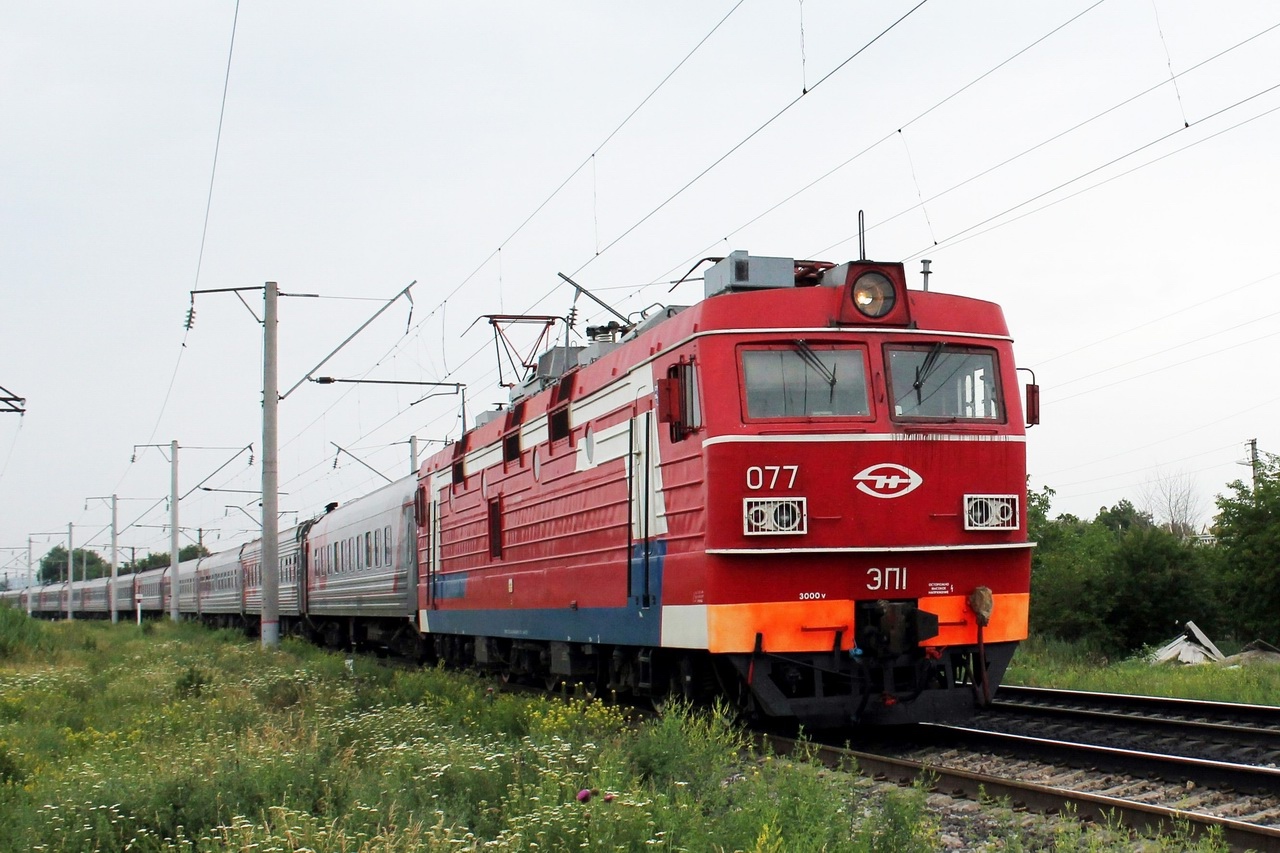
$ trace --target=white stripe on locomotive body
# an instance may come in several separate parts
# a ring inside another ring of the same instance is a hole
[[[586,426],[628,407],[635,401],[652,395],[656,387],[653,377],[650,357],[596,391],[573,400],[570,404],[570,423],[575,427]],[[575,443],[575,471],[580,473],[605,464],[626,458],[631,451],[629,437],[632,433],[632,424],[625,420],[596,431],[593,426],[594,450],[588,460],[586,443],[581,436]],[[464,470],[468,476],[499,466],[503,461],[501,441],[468,451],[464,457]],[[542,412],[519,426],[522,449],[533,449],[549,442],[548,416]],[[653,511],[650,532],[666,533],[665,509],[662,495],[660,467],[656,465],[649,481],[655,486],[656,495],[649,505]],[[431,475],[430,492],[437,500],[452,486],[452,472],[442,468]],[[636,418],[634,429],[641,435],[644,427],[643,415]],[[659,444],[654,435],[652,456],[657,456]]]
[[[635,401],[654,393],[656,385],[653,379],[651,366],[652,358],[632,368],[623,375],[599,389],[574,401],[573,412],[578,418],[578,422],[587,423],[629,406]]]
[[[452,480],[452,474],[450,468],[443,468],[429,475],[429,490],[433,501],[440,502],[442,494],[448,495]],[[447,496],[444,500],[448,500]]]
[[[933,329],[903,328],[894,326],[872,327],[855,325],[847,327],[832,327],[828,326],[807,328],[796,327],[782,328],[748,328],[701,330],[655,354],[655,358],[681,346],[696,337],[714,335],[767,335],[771,334],[787,336],[801,335],[846,336],[861,338],[904,335],[934,338],[949,337],[991,341],[1013,342],[1012,336],[983,333]]]
[[[625,458],[628,452],[628,441],[631,425],[627,420],[598,430],[592,428],[594,447],[588,459],[587,441],[579,441],[576,450],[576,472],[581,473],[606,463]]]
[[[931,552],[978,551],[1033,549],[1037,543],[1007,543],[947,545],[846,547],[808,548],[737,548],[721,549],[711,548],[705,549],[705,554],[765,554],[769,555],[786,554],[864,553],[908,553]]]
[[[465,458],[464,469],[468,475],[480,472],[496,465],[500,465],[503,461],[501,441],[468,453]]]
[[[543,414],[532,418],[520,426],[521,448],[533,448],[549,442],[548,420],[547,415]],[[570,415],[572,423],[572,402]]]
[[[740,336],[811,336],[864,338],[873,335],[965,338],[977,341],[1013,341],[1009,336],[935,329],[884,329],[816,327],[779,327],[775,328],[702,329],[665,347],[633,365],[622,375],[595,391],[570,402],[570,420],[575,425],[590,424],[654,392],[653,363],[703,337]],[[926,441],[967,441],[1026,442],[1025,435],[965,435],[942,433],[914,433],[910,434],[778,435],[726,435],[705,439],[703,446],[727,442],[851,442]],[[617,446],[610,441],[619,438],[629,429],[623,424],[596,434],[593,459],[588,460],[581,441],[577,449],[576,471],[584,471],[625,456],[630,448]],[[467,475],[476,474],[502,462],[502,444],[498,442],[466,453],[464,465]],[[536,448],[549,441],[548,416],[544,412],[520,425],[521,448]],[[452,475],[445,471],[444,481],[431,483],[431,492],[437,496],[452,483]]]
[[[660,426],[657,422],[655,412],[649,411],[633,419],[634,428],[631,451],[636,455],[635,476],[641,480],[632,486],[632,493],[641,496],[632,502],[632,535],[635,542],[647,538],[664,537],[668,532],[658,430]],[[646,519],[645,507],[649,510]]]
[[[1002,443],[1026,443],[1026,435],[981,435],[949,433],[873,434],[809,434],[797,433],[781,435],[721,435],[705,439],[703,443],[704,447],[720,444],[737,443],[879,443],[932,441],[947,442]]]
[[[709,643],[708,612],[707,605],[664,605],[661,609],[661,622],[660,645],[665,648],[683,648],[706,649]]]

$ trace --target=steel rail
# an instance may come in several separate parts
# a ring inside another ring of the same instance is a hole
[[[1093,793],[1067,790],[1042,784],[931,764],[915,760],[826,745],[809,744],[818,759],[828,766],[901,783],[913,783],[927,776],[934,790],[976,800],[987,798],[1008,799],[1013,805],[1044,813],[1060,812],[1069,807],[1078,817],[1103,823],[1113,818],[1132,829],[1146,832],[1170,831],[1181,824],[1199,836],[1216,827],[1233,849],[1280,853],[1280,828],[1257,825],[1222,817],[1169,808]],[[800,747],[799,741],[767,734],[761,738],[779,755],[790,755]]]
[[[1167,719],[1172,714],[1194,715],[1213,720],[1229,720],[1253,722],[1263,732],[1268,726],[1280,731],[1280,707],[1275,706],[1125,694],[1103,693],[1010,685],[1000,686],[995,697],[996,703],[1033,707],[1041,707],[1040,703],[1050,703],[1056,708],[1071,704],[1116,709],[1129,709],[1140,714],[1155,714]]]

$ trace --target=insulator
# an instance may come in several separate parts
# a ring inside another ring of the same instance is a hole
[[[575,307],[571,307],[566,318],[566,323],[569,328],[574,328],[576,323],[577,313],[576,305]]]

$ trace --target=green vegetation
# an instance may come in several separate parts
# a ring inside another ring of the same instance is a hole
[[[942,847],[940,820],[927,809],[925,791],[879,785],[825,769],[804,753],[785,759],[753,751],[745,734],[721,708],[698,713],[676,706],[655,720],[636,723],[613,705],[497,693],[483,680],[436,670],[391,669],[358,657],[349,670],[345,659],[289,640],[279,652],[266,652],[236,634],[162,622],[150,630],[88,622],[36,623],[0,607],[0,849],[51,851],[174,851],[269,850],[318,853],[462,850],[535,851],[595,850],[750,851],[932,851]],[[1020,815],[985,820],[979,833],[1001,849],[1128,850],[1125,834],[1096,835],[1073,825],[1025,830]],[[1175,849],[1158,840],[1147,849]]]
[[[110,562],[94,550],[76,548],[72,554],[76,580],[94,579],[110,576],[111,572]],[[67,575],[67,548],[57,544],[40,561],[36,581],[41,584],[65,583]],[[127,574],[170,566],[169,552],[151,552],[133,561],[124,563],[118,567],[118,574]],[[193,560],[212,553],[202,545],[196,544],[183,547],[179,552],[180,561]]]
[[[1218,500],[1210,544],[1198,543],[1187,520],[1172,519],[1158,526],[1152,516],[1124,500],[1087,521],[1068,515],[1049,518],[1054,491],[1050,488],[1028,494],[1029,537],[1038,544],[1032,559],[1031,635],[1078,644],[1102,657],[1121,658],[1176,637],[1184,623],[1191,620],[1222,646],[1231,648],[1258,638],[1280,646],[1280,458],[1266,454],[1250,485],[1236,480]],[[1186,505],[1182,500],[1169,500],[1173,506]]]
[[[273,654],[231,633],[160,622],[150,633],[103,623],[35,623],[7,610],[4,637],[14,638],[0,670],[0,849],[65,851],[274,849],[291,851],[528,850],[608,849],[767,850],[933,850],[935,839],[920,790],[853,795],[847,778],[805,758],[783,760],[752,754],[746,736],[726,714],[675,708],[656,721],[632,726],[613,705],[495,693],[485,681],[436,670],[394,670],[357,657],[350,672],[344,659],[289,640]]]
[[[1020,646],[1006,675],[1005,682],[1011,684],[1127,694],[1163,696],[1193,699],[1271,705],[1280,705],[1280,665],[1235,666],[1219,664],[1203,664],[1191,666],[1172,664],[1154,666],[1141,654],[1113,662],[1085,645],[1034,637]]]

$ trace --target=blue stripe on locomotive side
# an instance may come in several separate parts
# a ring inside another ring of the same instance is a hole
[[[561,609],[432,611],[428,618],[432,633],[498,637],[551,641],[657,646],[660,641],[660,610],[656,608],[643,609],[627,608],[598,608],[573,610]]]
[[[466,587],[470,572],[461,571],[438,575],[434,580],[434,599],[465,599]]]
[[[630,576],[629,591],[629,602],[634,607],[659,606],[662,601],[662,580],[668,541],[664,539],[653,539],[648,541],[648,586],[646,590],[645,575],[644,542],[633,543],[629,567]],[[646,591],[648,595],[647,602],[645,598]]]
[[[631,582],[628,604],[622,607],[582,608],[431,610],[428,616],[430,631],[436,633],[569,642],[657,646],[661,638],[660,610],[662,582],[666,552],[666,541],[653,539],[650,543],[648,566],[648,605],[644,604],[645,582],[645,566],[642,542],[633,546],[629,569]],[[467,571],[439,576],[436,580],[436,600],[465,598]]]

